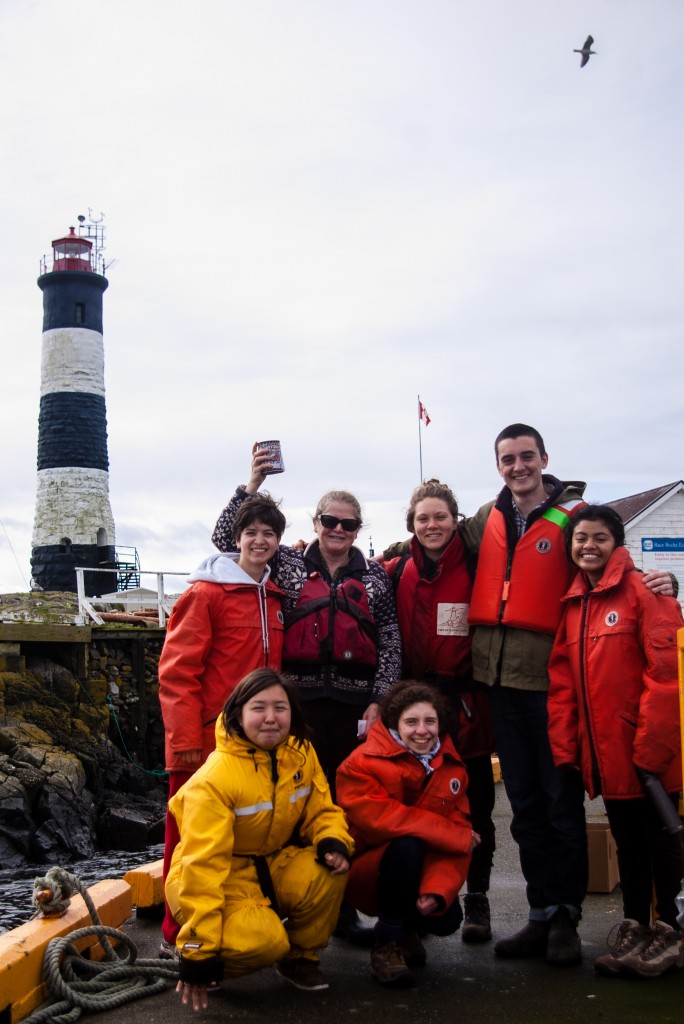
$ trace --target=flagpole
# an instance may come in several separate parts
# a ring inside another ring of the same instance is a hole
[[[422,483],[423,479],[422,449],[421,422],[421,406],[420,395],[418,395],[418,427],[419,449],[420,478],[419,483]]]

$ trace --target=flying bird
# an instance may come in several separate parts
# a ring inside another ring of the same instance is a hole
[[[581,49],[574,49],[573,52],[579,53],[583,56],[580,65],[581,69],[588,63],[590,55],[597,53],[590,48],[594,42],[593,36],[588,35]]]

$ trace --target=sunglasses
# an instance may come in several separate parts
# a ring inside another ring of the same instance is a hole
[[[356,532],[359,528],[361,523],[358,519],[350,518],[341,519],[335,516],[326,514],[321,514],[316,517],[325,529],[334,529],[340,524],[344,532]]]

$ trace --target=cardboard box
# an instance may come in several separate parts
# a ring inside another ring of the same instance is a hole
[[[589,869],[588,892],[602,893],[608,893],[613,891],[619,881],[619,872],[617,858],[616,845],[609,828],[607,821],[587,821],[587,828]]]

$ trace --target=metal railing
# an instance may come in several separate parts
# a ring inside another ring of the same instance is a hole
[[[159,626],[164,628],[177,594],[165,594],[165,580],[169,577],[187,577],[188,572],[164,572],[140,570],[140,576],[152,576],[156,578],[156,594],[143,595],[122,591],[102,597],[93,596],[87,597],[85,591],[85,572],[109,573],[113,575],[115,585],[118,570],[99,567],[75,567],[79,608],[79,617],[85,625],[90,619],[98,625],[105,625],[105,620],[100,613],[103,609],[96,609],[93,605],[122,605],[125,610],[155,608]]]

